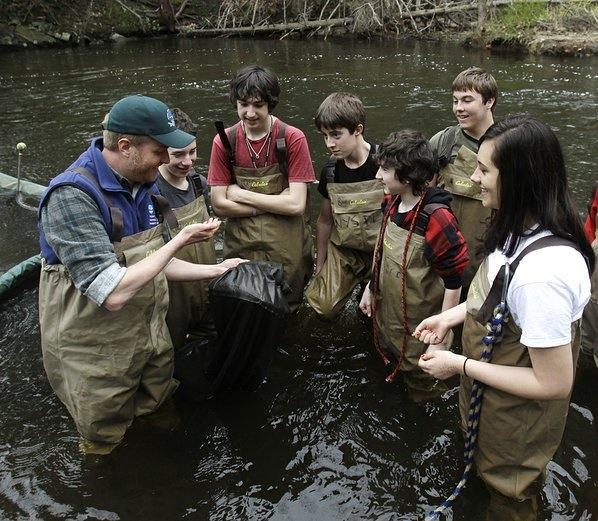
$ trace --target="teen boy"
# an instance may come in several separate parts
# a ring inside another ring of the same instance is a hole
[[[268,69],[252,65],[238,71],[230,84],[230,100],[235,108],[240,121],[225,131],[222,125],[213,142],[207,181],[212,188],[212,205],[216,215],[227,217],[224,235],[224,258],[240,256],[247,259],[276,261],[283,264],[286,281],[290,287],[289,303],[294,307],[301,302],[304,286],[312,270],[311,237],[306,212],[308,186],[315,178],[306,138],[300,130],[284,123],[271,113],[278,101],[280,89],[277,77]]]
[[[462,232],[469,247],[471,263],[465,274],[463,286],[467,288],[482,259],[481,241],[490,211],[482,206],[479,185],[469,179],[477,165],[476,155],[479,147],[479,139],[494,122],[493,114],[498,94],[497,83],[492,75],[479,67],[470,67],[457,75],[452,84],[453,110],[458,124],[447,128],[432,137],[430,144],[440,161],[440,171],[437,184],[453,195],[451,207],[458,220]]]
[[[332,155],[322,170],[318,189],[323,199],[316,227],[316,262],[315,273],[306,290],[306,301],[322,318],[334,319],[340,312],[358,283],[368,280],[371,274],[371,260],[382,218],[380,208],[384,193],[380,180],[376,179],[377,166],[373,158],[376,147],[364,139],[366,117],[361,100],[350,93],[337,92],[328,96],[319,107],[315,117],[315,125],[324,137],[325,144]]]
[[[365,290],[359,307],[369,316],[374,316],[375,344],[386,364],[395,359],[395,366],[387,381],[392,381],[401,370],[410,395],[416,402],[433,397],[443,390],[436,380],[419,369],[418,360],[428,347],[410,334],[428,312],[438,313],[459,303],[464,271],[469,262],[467,246],[449,206],[452,197],[445,190],[435,187],[427,188],[437,171],[437,161],[427,141],[420,132],[405,130],[390,135],[380,146],[376,156],[379,167],[377,176],[383,182],[385,193],[392,195],[392,201],[387,205],[374,257],[372,280]]]
[[[197,156],[197,144],[195,138],[185,148],[168,148],[169,163],[160,165],[156,184],[161,194],[167,198],[177,218],[180,228],[188,224],[199,222],[211,222],[206,202],[207,186],[202,183],[202,179],[193,169]],[[169,307],[166,320],[175,349],[182,347],[186,342],[214,334],[213,322],[208,310],[208,281],[192,282],[169,281]],[[216,264],[216,256],[213,238],[189,245],[179,251],[175,257],[197,264]],[[175,107],[172,111],[177,128],[195,137],[197,128],[188,115]]]

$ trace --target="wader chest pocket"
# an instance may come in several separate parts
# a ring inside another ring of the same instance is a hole
[[[447,168],[448,171],[443,173],[444,186],[447,191],[453,194],[462,196],[474,199],[481,200],[480,188],[476,183],[464,176],[459,174],[450,173],[450,164]]]
[[[386,228],[385,235],[383,241],[382,273],[381,282],[386,277],[401,279],[403,258],[407,231],[399,228],[395,223],[389,223]],[[422,255],[421,248],[421,243],[424,238],[414,234],[412,234],[406,258],[406,270],[409,274],[411,264],[414,259],[414,255]]]
[[[334,228],[331,240],[336,245],[368,252],[373,251],[382,219],[382,213],[380,209],[380,205],[384,192],[362,193],[349,193],[339,194],[329,189],[331,204],[333,212]]]
[[[338,194],[330,193],[331,204],[335,223],[338,228],[358,228],[366,225],[371,222],[377,221],[381,222],[382,216],[380,207],[382,198],[372,194],[352,193],[354,194]]]
[[[245,175],[241,172],[237,171],[235,176],[238,185],[242,188],[253,192],[271,195],[275,195],[279,194],[289,186],[286,180],[278,171],[278,165],[272,165],[275,169],[270,169],[274,173],[263,173],[259,176],[249,175]]]

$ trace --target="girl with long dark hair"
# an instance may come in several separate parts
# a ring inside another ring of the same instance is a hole
[[[482,138],[478,156],[478,165],[471,179],[480,184],[484,206],[494,210],[485,237],[486,257],[472,283],[465,303],[422,321],[412,334],[425,343],[439,344],[450,329],[463,321],[463,355],[444,350],[432,350],[422,355],[419,364],[424,371],[440,379],[461,373],[460,406],[463,427],[467,428],[466,447],[470,452],[472,464],[491,492],[488,519],[536,519],[537,495],[545,469],[562,439],[580,344],[580,319],[590,295],[590,275],[594,268],[594,254],[584,235],[582,224],[571,198],[562,151],[556,136],[548,126],[530,116],[513,116],[491,126]]]

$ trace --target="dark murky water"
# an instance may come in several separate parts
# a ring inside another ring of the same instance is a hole
[[[0,306],[0,519],[112,520],[147,519],[416,520],[451,491],[460,473],[461,450],[455,389],[427,406],[409,403],[400,383],[385,385],[382,365],[373,351],[367,323],[358,316],[354,301],[334,325],[321,324],[304,308],[293,320],[279,346],[267,383],[255,393],[227,395],[198,405],[173,404],[153,421],[137,421],[120,449],[105,459],[85,458],[77,451],[77,435],[68,414],[49,389],[41,363],[35,290],[28,289]],[[14,143],[24,141],[28,143],[23,172],[27,178],[45,184],[83,150],[111,103],[124,95],[138,92],[158,97],[189,112],[199,124],[199,170],[205,170],[215,119],[236,120],[225,95],[228,78],[240,65],[255,62],[270,64],[280,76],[284,88],[277,114],[306,131],[315,163],[319,166],[327,156],[311,121],[318,103],[332,90],[355,91],[367,106],[369,138],[379,140],[396,128],[417,127],[429,135],[451,123],[450,84],[457,71],[479,63],[496,74],[501,92],[496,116],[525,111],[541,117],[556,129],[566,152],[574,194],[580,207],[585,206],[598,164],[595,157],[598,61],[508,57],[429,44],[223,40],[203,41],[156,40],[130,43],[111,48],[48,50],[0,54],[0,171],[15,175]],[[598,516],[598,454],[596,420],[598,405],[595,389],[598,372],[583,365],[578,372],[564,442],[548,468],[541,519],[589,520]],[[0,199],[0,271],[37,252],[35,217],[9,200]],[[473,481],[454,511],[453,519],[481,519],[485,497],[480,485]],[[314,213],[319,205],[314,192]]]

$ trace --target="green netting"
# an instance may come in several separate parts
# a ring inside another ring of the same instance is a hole
[[[41,264],[41,259],[40,255],[35,255],[13,267],[0,276],[0,300],[6,294],[21,284],[27,279],[39,271]]]
[[[35,198],[39,199],[46,187],[23,179],[21,179],[20,187],[20,191],[23,196]],[[16,192],[17,188],[17,178],[10,176],[6,174],[0,173],[0,193],[12,194]]]

